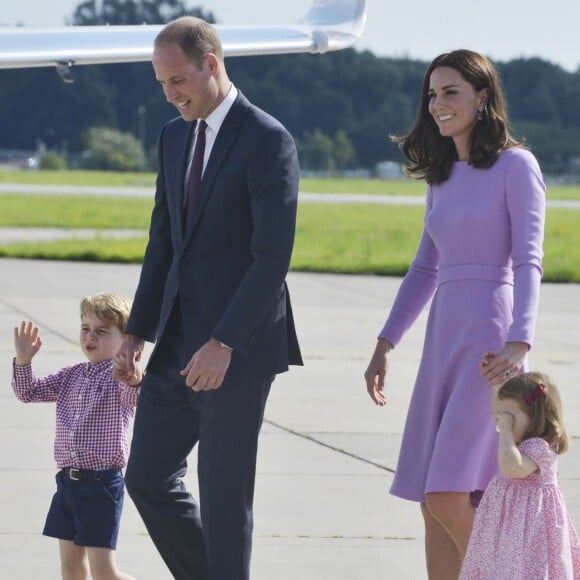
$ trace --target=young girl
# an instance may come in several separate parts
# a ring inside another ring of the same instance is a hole
[[[580,578],[580,543],[572,522],[568,515],[558,480],[557,456],[568,449],[568,438],[563,424],[560,398],[557,387],[546,375],[530,372],[512,378],[503,384],[493,396],[493,409],[499,435],[498,458],[500,473],[494,477],[487,488],[477,511],[473,530],[459,580],[523,580],[538,579],[571,580]]]

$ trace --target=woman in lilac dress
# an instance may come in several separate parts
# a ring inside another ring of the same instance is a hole
[[[426,556],[429,579],[457,579],[472,529],[476,499],[497,471],[497,435],[489,407],[489,382],[497,382],[525,368],[527,353],[532,344],[539,298],[545,206],[545,188],[538,163],[532,154],[510,135],[505,100],[497,72],[487,58],[465,49],[437,56],[426,71],[416,122],[408,135],[395,138],[409,162],[408,175],[427,181],[427,198],[424,228],[416,256],[402,283],[365,374],[368,393],[377,405],[385,405],[384,387],[390,353],[432,298],[422,357],[407,418],[396,474],[390,493],[420,503],[425,525]],[[487,352],[498,353],[487,366],[479,367]]]

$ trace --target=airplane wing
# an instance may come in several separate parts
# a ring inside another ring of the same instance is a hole
[[[57,66],[62,77],[74,65],[148,61],[151,59],[154,39],[163,25],[136,25],[132,26],[73,26],[50,29],[34,29],[22,27],[0,27],[0,68],[19,68]],[[314,0],[305,16],[292,25],[284,26],[230,26],[216,25],[226,56],[237,56],[300,53],[319,53],[344,49],[354,44],[361,37],[366,17],[366,0]]]

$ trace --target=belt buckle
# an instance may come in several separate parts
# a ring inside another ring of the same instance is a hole
[[[73,468],[69,468],[68,473],[69,471],[69,479],[75,481],[80,481],[80,470]]]

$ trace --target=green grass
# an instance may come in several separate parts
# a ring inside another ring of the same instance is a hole
[[[57,240],[39,243],[16,243],[5,245],[0,245],[0,257],[55,260],[118,263],[141,263],[147,241],[145,236],[118,240],[109,238],[97,237],[92,239]]]
[[[301,203],[299,207],[296,242],[291,266],[293,270],[366,274],[404,275],[415,253],[422,225],[423,207],[409,206]],[[70,171],[0,171],[0,182],[63,185],[127,187],[151,187],[151,198],[139,197],[0,194],[0,227],[44,227],[147,230],[149,223],[155,178],[154,174]],[[94,240],[78,239],[31,243],[17,243],[0,246],[0,256],[50,259],[139,263],[142,259],[147,238],[137,231],[134,239],[118,239],[99,237]],[[550,208],[547,215],[544,269],[544,280],[558,282],[580,282],[580,211]],[[424,183],[408,180],[391,181],[375,179],[303,179],[300,191],[424,196]],[[552,199],[580,199],[580,186],[548,186],[548,197]]]
[[[156,176],[152,173],[124,173],[118,172],[66,170],[60,171],[48,171],[0,170],[0,183],[9,183],[47,185],[126,187],[151,187],[153,192]],[[301,180],[300,190],[304,192],[323,193],[342,193],[376,195],[404,195],[423,196],[425,192],[424,182],[407,179],[397,180],[347,178],[306,178]],[[580,200],[580,185],[556,185],[548,184],[547,199],[573,199]]]
[[[405,273],[416,250],[423,220],[424,208],[415,206],[391,206],[383,205],[375,206],[352,204],[321,204],[310,203],[299,205],[296,240],[293,254],[292,269],[306,271],[370,274],[381,274],[400,275]]]
[[[545,254],[543,262],[544,268],[544,280],[555,282],[580,282],[580,210],[553,209],[547,209],[544,250]]]
[[[423,220],[423,207],[409,206],[304,203],[299,205],[296,241],[291,266],[293,270],[357,274],[404,275],[416,251]],[[83,228],[112,228],[147,229],[152,200],[141,198],[119,198],[52,196],[5,196],[0,196],[0,225],[68,227]],[[17,243],[0,246],[0,256],[46,259],[139,263],[142,259],[147,237],[136,232],[135,238],[119,240],[99,237],[95,240],[62,240],[34,243]],[[554,282],[580,282],[580,212],[561,209],[549,209],[547,216],[544,266],[545,271],[544,280]]]
[[[318,204],[302,204],[299,208],[297,234],[292,263],[293,270],[363,274],[388,275],[404,275],[416,252],[423,221],[423,208],[411,206],[386,206]],[[544,282],[580,282],[580,231],[578,227],[580,212],[561,209],[548,209],[547,214],[544,250]]]
[[[340,193],[374,195],[396,195],[425,196],[425,183],[414,180],[406,179],[397,180],[348,178],[342,179],[328,178],[322,179],[307,178],[301,179],[300,186],[300,191],[304,192],[321,193]]]
[[[425,196],[425,182],[408,179],[394,180],[372,179],[301,179],[300,190],[304,192],[325,193],[355,193],[371,195],[392,195],[415,196]],[[546,195],[547,199],[560,200],[580,200],[580,185],[556,185],[548,184]]]
[[[32,184],[39,185],[93,186],[116,187],[144,187],[148,186],[155,187],[155,175],[151,173],[135,173],[125,172],[65,170],[52,171],[46,170],[0,170],[0,183]]]
[[[548,185],[546,193],[546,199],[551,200],[580,200],[580,185],[570,185],[562,186],[552,185]]]
[[[125,228],[130,229],[142,229],[148,227],[152,206],[152,198],[138,197],[87,196],[20,194],[0,194],[0,227],[51,227],[111,229]]]

